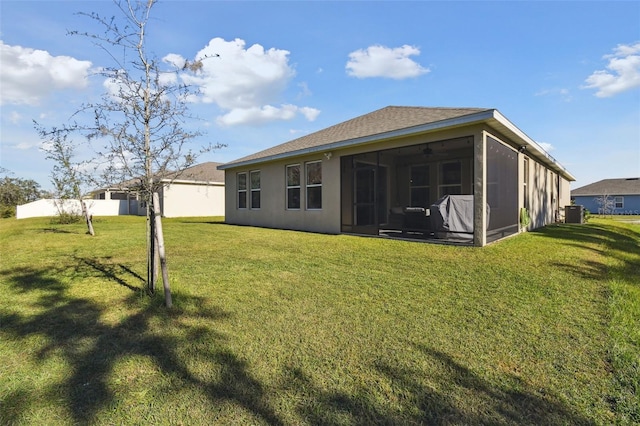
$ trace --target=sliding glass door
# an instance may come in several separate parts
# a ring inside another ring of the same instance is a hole
[[[377,235],[380,224],[387,220],[387,203],[388,197],[387,168],[378,164],[376,152],[343,158],[342,191],[342,228],[344,232]]]

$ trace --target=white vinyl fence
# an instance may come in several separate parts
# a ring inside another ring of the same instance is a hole
[[[42,199],[26,204],[17,206],[16,218],[20,219],[34,217],[42,217],[55,216],[59,214],[59,210],[58,206],[63,206],[65,212],[79,214],[83,214],[79,200]],[[138,200],[99,200],[89,199],[84,200],[90,215],[99,216],[138,215]]]

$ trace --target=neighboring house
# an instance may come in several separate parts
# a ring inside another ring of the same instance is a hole
[[[222,163],[208,162],[185,169],[181,174],[172,173],[159,180],[163,183],[162,187],[159,193],[162,213],[163,217],[225,216],[224,172],[217,169]],[[85,204],[90,214],[94,216],[140,215],[146,215],[146,206],[140,199],[137,189],[140,179],[133,179],[111,187],[99,189],[92,192],[89,199],[85,199]],[[81,210],[79,200],[64,200],[42,199],[17,207],[17,218],[57,216],[62,205],[65,211],[80,214]]]
[[[519,232],[521,208],[527,208],[530,219],[529,230],[560,220],[561,208],[570,203],[569,182],[576,180],[569,172],[496,109],[404,107],[390,106],[220,166],[225,171],[226,223],[337,234],[342,233],[430,238],[447,237],[447,231],[467,233],[476,247]],[[445,206],[458,215],[454,220],[444,217],[435,218]],[[448,229],[455,222],[463,222],[461,229]],[[445,195],[452,195],[450,200],[434,206]]]
[[[640,215],[640,177],[630,178],[606,179],[575,189],[571,191],[571,199],[577,205],[581,205],[592,213],[599,214],[609,214],[622,215],[620,214],[636,215]]]
[[[221,163],[207,162],[186,169],[180,173],[172,173],[163,178],[158,178],[163,184],[159,192],[162,215],[166,217],[212,216],[223,216],[225,212],[224,179],[224,172],[217,170]],[[92,199],[122,200],[126,201],[127,209],[127,214],[138,215],[146,215],[146,206],[139,196],[137,189],[140,179],[133,179],[117,185],[96,190],[91,193]]]

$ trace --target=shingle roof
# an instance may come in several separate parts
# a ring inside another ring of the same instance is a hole
[[[310,134],[233,161],[225,164],[225,166],[261,159],[288,153],[293,153],[344,141],[386,133],[401,129],[405,129],[413,127],[491,110],[486,108],[473,108],[411,107],[389,106],[370,113],[360,116]]]
[[[224,171],[218,170],[218,166],[222,165],[222,163],[214,162],[206,162],[184,169],[180,174],[173,172],[167,174],[161,179],[164,180],[188,181],[201,182],[225,182],[225,176]],[[127,189],[139,187],[142,178],[133,178],[113,185],[109,188],[116,189],[127,190]],[[107,189],[108,188],[101,188],[91,191],[94,193]]]
[[[606,179],[581,187],[571,191],[571,196],[581,196],[620,195],[640,195],[640,178],[636,177],[637,178],[628,178]]]
[[[206,162],[188,168],[178,175],[174,173],[167,176],[166,178],[179,180],[215,182],[225,182],[225,172],[216,168],[223,163],[215,162]]]

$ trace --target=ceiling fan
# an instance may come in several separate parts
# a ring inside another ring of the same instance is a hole
[[[430,147],[430,144],[427,144],[423,151],[422,150],[423,155],[428,156],[440,157],[444,157],[449,156],[447,152],[440,151],[436,152]]]

